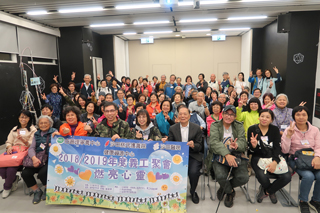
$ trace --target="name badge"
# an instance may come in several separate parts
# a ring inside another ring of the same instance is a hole
[[[232,134],[230,133],[224,133],[224,138],[231,137],[232,139]]]
[[[148,140],[148,135],[143,135],[143,139],[146,140]]]
[[[136,92],[136,89],[133,89],[133,92]]]
[[[156,114],[157,113],[152,113],[152,116],[155,116]]]
[[[40,147],[41,148],[44,150],[46,146],[43,144],[41,144]]]
[[[119,90],[115,89],[114,91],[117,92]]]
[[[301,140],[301,144],[304,145],[309,145],[309,141],[307,140]]]
[[[261,136],[261,140],[265,143],[269,142],[268,141],[268,136]]]
[[[20,136],[21,135],[25,135],[26,133],[26,131],[19,131]]]
[[[136,123],[135,119],[133,122],[134,126]]]
[[[169,87],[172,88],[173,88],[173,86]]]
[[[197,87],[200,88],[200,86]]]
[[[286,125],[281,125],[281,129],[285,129],[289,126]]]

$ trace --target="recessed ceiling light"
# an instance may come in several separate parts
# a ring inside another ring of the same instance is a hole
[[[123,33],[123,35],[136,35],[138,33],[134,32],[131,32],[127,33]]]
[[[183,20],[179,20],[180,23],[184,23],[197,22],[204,22],[217,21],[217,18],[213,18],[209,19],[195,19]]]
[[[239,31],[248,30],[251,28],[223,28],[219,29],[219,31]]]
[[[118,26],[122,26],[126,24],[122,23],[114,23],[112,24],[98,24],[90,25],[90,27],[107,27]]]
[[[209,33],[205,35],[209,36],[212,34]]]
[[[201,5],[216,4],[220,4],[228,2],[228,0],[219,0],[215,1],[200,1],[200,7]],[[188,6],[193,5],[193,2],[191,1],[187,1],[185,2],[178,2],[178,6]]]
[[[211,29],[201,29],[197,30],[181,30],[181,32],[200,32],[211,31]]]
[[[176,35],[174,36],[179,37],[181,35]]]
[[[60,13],[73,13],[82,12],[86,12],[101,11],[105,9],[102,7],[90,7],[88,8],[84,8],[68,9],[62,9],[57,11]]]
[[[133,9],[148,8],[153,8],[160,7],[160,4],[133,4],[131,5],[120,5],[115,7],[115,9]]]
[[[152,32],[144,32],[144,34],[166,34],[167,33],[168,34],[174,32],[172,31],[156,31]]]
[[[241,20],[256,19],[264,19],[269,17],[267,16],[254,16],[250,17],[231,17],[226,20]]]
[[[44,10],[41,10],[37,11],[32,11],[26,13],[29,15],[41,15],[48,14],[48,12]]]
[[[155,24],[159,24],[170,23],[170,21],[152,21],[150,22],[135,22],[132,24],[137,25],[142,25]]]

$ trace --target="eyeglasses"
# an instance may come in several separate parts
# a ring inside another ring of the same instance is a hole
[[[108,114],[109,113],[113,113],[117,110],[105,110],[107,111],[103,111]]]
[[[235,114],[234,113],[228,114],[230,113],[222,113],[226,116],[233,117],[235,117]]]

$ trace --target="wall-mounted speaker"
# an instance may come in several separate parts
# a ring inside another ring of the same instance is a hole
[[[85,43],[91,43],[93,42],[93,38],[92,31],[90,28],[82,28],[82,42]]]
[[[291,17],[291,13],[287,13],[289,14],[279,15],[278,16],[278,25],[277,32],[280,33],[286,33],[290,32],[290,27]]]

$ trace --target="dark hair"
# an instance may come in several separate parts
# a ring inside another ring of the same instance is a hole
[[[175,98],[178,94],[180,96],[181,100],[182,103],[184,98],[183,95],[184,94],[177,92],[179,93],[175,93],[172,97],[172,101],[173,103]]]
[[[131,83],[130,89],[131,87],[133,90],[134,86],[133,85],[136,80],[137,84],[136,86],[140,85],[139,84],[137,80],[138,79],[133,79]]]
[[[156,79],[158,80],[158,77],[157,76],[153,76],[152,80],[153,78],[153,80]]]
[[[74,85],[75,88],[76,86],[74,82],[69,82],[68,84],[68,88],[70,85]]]
[[[143,109],[139,110],[136,116],[136,123],[139,127],[140,125],[138,121],[138,117],[142,114],[146,115],[147,117],[147,126],[150,126],[148,125],[152,122],[151,121],[148,111],[146,109]]]
[[[131,80],[130,77],[126,77],[125,80]]]
[[[54,83],[53,82],[50,86],[50,91],[53,87],[57,87],[55,88],[59,89],[58,84]]]
[[[75,102],[77,102],[79,97],[80,97],[81,94],[77,92],[76,93],[75,95],[74,93],[74,98]],[[77,100],[76,97],[76,96],[78,96]]]
[[[187,82],[187,79],[190,78],[192,83],[192,78],[189,74],[187,77],[186,75],[186,79],[185,82]]]
[[[121,78],[121,82],[123,79],[126,79],[126,76],[122,76]]]
[[[117,91],[117,94],[121,91],[125,94],[124,90],[120,89]]]
[[[135,107],[134,105],[135,111],[136,111],[138,107],[141,107],[142,105],[143,109],[146,109],[146,105],[143,103],[139,102],[137,103],[136,103]]]
[[[210,99],[213,92],[214,93],[215,93],[217,97],[218,100],[219,95],[217,91],[216,90],[212,90],[212,92],[210,94]]]
[[[150,95],[150,100],[151,98],[151,96],[156,96],[158,102],[158,95],[154,92],[153,91]]]
[[[249,99],[249,93],[245,91],[242,91],[239,96],[240,98],[242,94],[246,94]]]
[[[137,101],[139,102],[141,97],[143,97],[141,96],[145,97],[145,102],[146,100],[146,96],[142,93],[138,96],[138,100]]]
[[[255,92],[257,90],[259,90],[261,94],[261,89],[260,88],[256,88],[252,91]]]
[[[200,73],[198,76],[199,78],[200,74],[203,78],[204,80],[205,76],[203,73]]]
[[[172,111],[172,102],[170,100],[166,99],[164,100],[163,100],[160,106],[161,111],[162,111],[162,107],[164,102],[169,102],[170,108],[169,112],[170,111]]]
[[[81,107],[79,103],[79,98],[83,99],[85,102],[85,108],[86,108],[88,101],[86,97],[84,95],[80,94],[78,98],[77,103],[76,103],[79,108],[81,109]]]
[[[113,95],[111,93],[107,93],[105,97],[110,96],[112,97],[113,100]]]
[[[297,106],[293,108],[292,113],[292,117],[295,122],[295,114],[298,112],[300,112],[304,110],[304,112],[305,110],[309,118],[310,112],[309,114],[309,109],[307,107],[303,106]]]
[[[104,79],[102,80],[101,81],[101,85],[102,83],[102,82],[106,82],[107,85],[107,81]]]
[[[243,77],[243,81],[245,81],[244,74],[243,72],[239,72],[238,75],[239,77],[240,73]]]
[[[96,110],[97,106],[94,102],[90,101],[88,101],[86,107],[87,110],[87,106],[90,104],[93,104],[94,107],[93,114]]]
[[[229,86],[230,89],[230,87],[234,88],[234,87],[231,83]]]
[[[161,89],[161,88],[157,91],[161,92],[159,91],[163,91],[164,93],[164,89]]]
[[[274,100],[274,97],[272,93],[265,93],[263,96],[262,101],[263,99],[263,105],[264,103],[265,105],[264,100],[267,96],[272,100],[270,101]]]
[[[148,83],[148,79],[147,78],[143,78],[143,81],[147,81]]]
[[[135,96],[131,94],[127,95],[126,99],[130,98],[130,96],[133,100],[134,101],[135,100]]]
[[[218,105],[220,106],[220,112],[222,112],[223,108],[223,104],[222,103],[218,101],[214,101],[211,105],[210,108],[211,106],[211,110],[213,106]]]
[[[263,109],[259,111],[259,117],[260,117],[262,113],[267,112],[271,115],[272,121],[274,120],[274,114],[272,110],[268,109]]]
[[[66,115],[70,112],[71,112],[75,113],[77,118],[77,122],[81,121],[80,120],[80,118],[81,112],[79,108],[75,106],[69,106],[65,108],[63,112],[63,116],[66,120]]]
[[[105,108],[110,106],[114,106],[115,110],[118,110],[118,106],[113,102],[108,102],[107,100],[104,104],[104,111],[105,109]]]
[[[268,69],[267,68],[264,72],[264,76],[267,71],[270,73],[270,78],[274,77],[273,76],[272,72]]]
[[[250,104],[253,103],[257,103],[258,105],[258,112],[260,112],[262,110],[261,103],[259,99],[255,97],[254,97],[250,99],[248,105],[249,105],[248,110],[249,114],[251,111]]]
[[[41,111],[45,108],[47,108],[51,111],[53,111],[53,107],[49,104],[44,104],[43,106],[42,104]]]
[[[26,110],[22,109],[19,114],[18,118],[18,120],[21,115],[22,114],[30,118],[29,119],[29,120],[26,127],[27,130],[30,131],[30,128],[33,123],[33,118],[34,118],[32,113],[28,110]],[[20,122],[18,122],[17,127],[15,130],[12,131],[16,131],[21,128],[21,126]]]
[[[171,74],[170,77],[170,79],[173,75],[174,76],[176,80],[176,75],[175,74]]]

